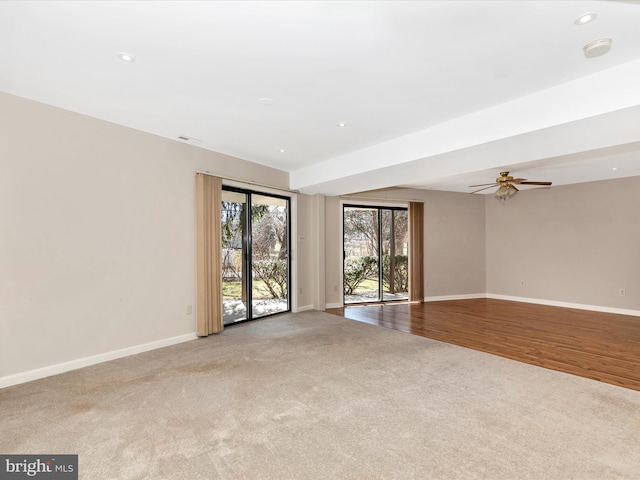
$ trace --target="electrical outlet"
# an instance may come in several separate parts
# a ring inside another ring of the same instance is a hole
[[[192,307],[192,305],[187,305],[185,310],[186,314],[187,315],[191,315],[193,310]]]
[[[625,289],[621,288],[620,290],[619,288],[619,295],[622,296],[626,296],[626,292]]]
[[[302,287],[299,287],[299,295],[302,295],[303,292]]]
[[[523,280],[521,280],[520,283],[521,286],[524,286],[525,285],[525,281]]]
[[[338,291],[338,287],[337,284],[333,286],[335,287],[333,288],[334,292],[337,292]]]

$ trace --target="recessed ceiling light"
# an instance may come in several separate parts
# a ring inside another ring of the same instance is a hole
[[[274,104],[275,103],[273,99],[265,97],[258,99],[258,102],[262,105],[266,106],[270,106]]]
[[[613,171],[617,171],[619,169],[617,167],[613,167],[612,169]]]
[[[118,52],[118,56],[122,61],[129,62],[133,62],[135,61],[135,57],[131,54],[124,52],[120,52],[119,54]]]
[[[336,125],[338,126],[341,127],[345,127],[348,125],[344,122],[340,122]]]
[[[287,151],[283,148],[279,148],[281,149],[279,150],[281,153],[285,153]]]
[[[583,47],[585,58],[594,58],[605,54],[609,52],[612,44],[612,38],[601,38],[588,43]]]
[[[584,25],[593,21],[597,16],[597,14],[592,12],[588,12],[581,15],[574,20],[575,25]]]

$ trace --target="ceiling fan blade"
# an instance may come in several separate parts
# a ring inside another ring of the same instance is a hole
[[[497,184],[492,184],[490,185],[485,187],[478,190],[476,190],[472,192],[469,192],[472,194],[497,186]],[[480,185],[475,185],[478,186]]]
[[[488,186],[496,186],[499,184],[494,182],[494,183],[481,184],[475,185],[470,185],[469,188],[475,187]]]
[[[524,182],[528,179],[520,178],[516,178],[511,181],[511,183],[520,184],[523,182]]]
[[[552,185],[552,182],[535,182],[523,181],[525,182],[520,182],[521,185],[543,185],[548,186]]]
[[[515,185],[512,184],[508,187],[510,188],[516,191],[516,192],[519,191],[518,187],[517,189]]]

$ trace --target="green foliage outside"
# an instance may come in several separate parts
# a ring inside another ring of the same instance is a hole
[[[253,262],[252,266],[254,278],[263,281],[264,292],[274,299],[283,298],[287,298],[287,276],[288,278],[287,260],[258,260]],[[254,281],[254,291],[257,289]]]
[[[271,299],[286,298],[287,294],[287,260],[261,260],[253,262],[253,295],[254,299]],[[222,286],[224,299],[242,299],[242,281],[223,281]]]
[[[346,259],[344,266],[344,291],[345,295],[353,295],[355,291],[365,280],[378,277],[378,261],[377,257],[371,256],[362,256],[360,257],[351,257]]]
[[[345,262],[344,269],[344,291],[345,295],[353,295],[359,287],[378,278],[378,259],[374,256],[349,257]],[[405,255],[395,255],[394,292],[404,292],[408,291],[408,257]],[[389,255],[383,255],[382,259],[383,269],[383,287],[385,291],[390,291],[390,262],[391,260]]]
[[[408,292],[408,255],[395,255],[395,269],[393,278],[394,284],[394,292]],[[390,291],[390,274],[391,270],[390,259],[391,261],[390,255],[383,255],[382,261],[383,265],[383,284],[385,291]]]

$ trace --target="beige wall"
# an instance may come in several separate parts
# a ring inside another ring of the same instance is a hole
[[[194,332],[195,314],[186,315],[186,305],[195,305],[195,172],[201,170],[285,188],[289,187],[287,173],[6,94],[0,96],[0,377]]]
[[[342,223],[342,206],[339,197],[325,197],[325,206],[324,210],[325,216],[325,301],[327,306],[337,306],[342,304]]]
[[[424,269],[425,275],[425,297],[433,297],[453,295],[482,294],[486,291],[485,282],[485,206],[483,197],[459,193],[406,189],[389,189],[372,193],[368,196],[364,194],[349,202],[354,203],[363,200],[384,205],[400,202],[421,201],[425,202],[425,243],[424,247],[425,259]],[[327,197],[325,202],[326,234],[326,303],[331,306],[342,303],[341,271],[342,267],[342,252],[341,199],[337,197]]]
[[[312,196],[297,194],[297,200],[296,231],[296,238],[291,239],[294,247],[293,254],[296,260],[296,266],[297,270],[296,283],[293,287],[295,291],[293,297],[296,301],[296,309],[300,309],[304,310],[313,308],[315,295],[317,287],[316,267],[315,254],[318,248],[317,235],[315,231],[316,227],[314,220],[316,213],[315,198]]]
[[[186,305],[195,305],[195,172],[201,170],[287,189],[288,173],[2,93],[0,97],[0,377],[139,345],[194,333],[196,316],[186,314]],[[640,177],[522,192],[503,204],[488,196],[398,188],[374,193],[390,202],[425,201],[425,276],[427,297],[485,293],[640,310]],[[336,197],[297,195],[293,255],[296,260],[294,302],[298,307],[319,309],[342,302],[341,199]],[[618,296],[619,288],[626,289],[626,297]]]
[[[456,295],[481,294],[486,291],[485,274],[485,219],[484,198],[463,193],[425,191],[420,198],[425,198],[425,297],[434,297]]]
[[[640,310],[640,177],[628,178],[524,191],[502,204],[490,196],[486,200],[487,234],[487,293],[589,305]],[[619,288],[626,289],[626,297],[619,296]]]

